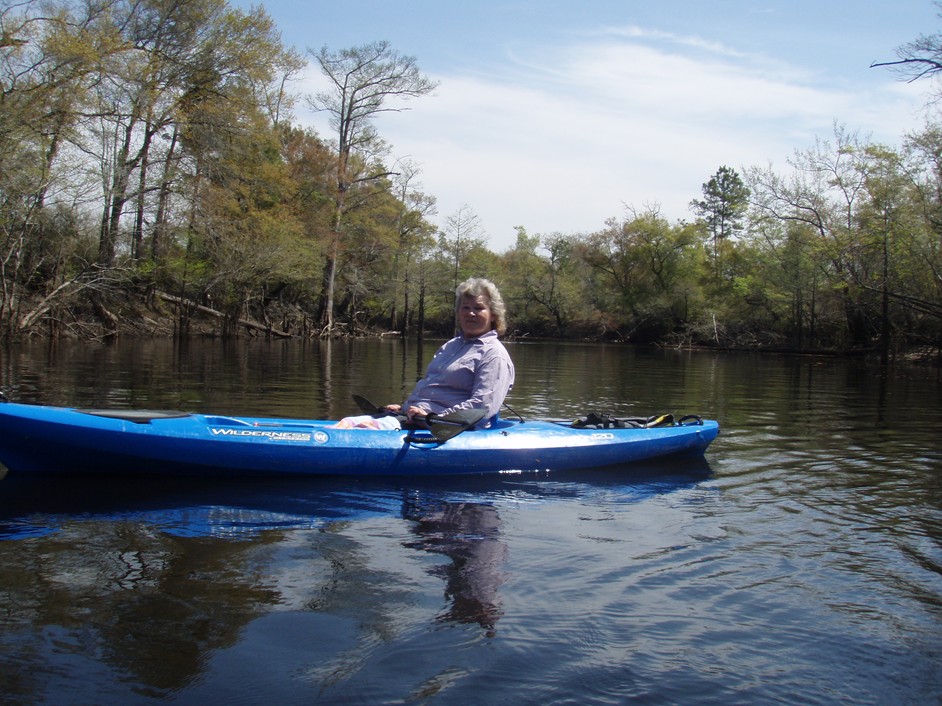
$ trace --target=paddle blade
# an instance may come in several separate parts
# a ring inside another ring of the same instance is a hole
[[[385,412],[385,410],[381,410],[380,408],[364,397],[357,394],[352,395],[353,400],[360,410],[366,413],[373,414],[381,414]]]
[[[426,422],[432,435],[440,442],[444,442],[454,437],[472,427],[486,415],[487,411],[478,409],[461,410],[443,416],[433,415],[426,418]]]

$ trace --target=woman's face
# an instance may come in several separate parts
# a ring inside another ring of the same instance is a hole
[[[490,308],[489,298],[483,294],[478,296],[463,296],[458,309],[458,324],[465,338],[474,338],[482,335],[493,329],[493,315]]]

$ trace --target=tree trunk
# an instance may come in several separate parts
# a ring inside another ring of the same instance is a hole
[[[417,338],[421,340],[424,334],[425,312],[426,288],[424,280],[420,286],[419,295],[417,330]]]
[[[332,243],[331,252],[326,259],[324,272],[323,295],[324,305],[321,317],[322,330],[321,335],[329,337],[332,335],[333,327],[334,297],[335,284],[337,265],[336,255],[337,249],[336,245]]]
[[[166,235],[167,223],[167,208],[171,192],[171,185],[175,175],[173,166],[178,136],[178,126],[175,124],[167,154],[163,163],[163,174],[159,188],[157,208],[151,244],[151,256],[155,261],[161,256]]]
[[[883,237],[883,251],[882,253],[883,259],[881,303],[881,320],[880,363],[884,367],[888,364],[889,358],[891,328],[889,316],[889,294],[888,290],[889,268],[889,239],[888,228],[885,223]]]
[[[99,244],[98,263],[103,266],[110,267],[114,262],[116,251],[116,243],[120,220],[127,198],[130,165],[129,158],[133,130],[137,119],[132,115],[125,129],[123,142],[114,162],[110,194],[105,200]]]
[[[139,260],[143,253],[143,238],[145,203],[147,173],[149,164],[149,149],[151,144],[149,128],[146,132],[146,141],[142,148],[138,182],[137,205],[132,241],[131,255],[133,260]]]
[[[330,249],[326,258],[323,288],[323,299],[325,303],[321,321],[322,325],[322,336],[331,337],[333,332],[336,275],[337,271],[344,211],[345,206],[346,178],[345,162],[342,158],[339,172],[338,189],[335,202],[335,211],[333,231],[331,237]]]

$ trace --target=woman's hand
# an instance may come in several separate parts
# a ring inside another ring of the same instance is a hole
[[[415,420],[416,417],[420,418],[424,418],[428,413],[426,409],[414,406],[410,406],[406,413],[407,418],[410,422]]]
[[[403,411],[402,406],[398,404],[390,404],[382,408],[387,412],[404,414],[409,422],[413,422],[417,416],[420,419],[425,417],[430,412],[423,408],[415,406],[410,406],[407,410]]]

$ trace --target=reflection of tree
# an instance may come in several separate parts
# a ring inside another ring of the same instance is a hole
[[[506,577],[502,569],[507,557],[507,546],[500,538],[501,520],[495,506],[480,503],[439,501],[429,502],[414,497],[406,500],[403,512],[405,518],[416,521],[412,531],[420,538],[406,546],[445,555],[451,559],[451,564],[432,568],[429,573],[442,576],[446,582],[445,596],[452,602],[450,606],[438,620],[465,623],[476,622],[488,631],[489,637],[494,634],[496,623],[503,613],[500,599],[499,590]]]
[[[53,641],[44,648],[20,650],[12,663],[0,658],[0,693],[21,696],[31,702],[46,682],[46,675],[60,667],[63,653],[109,665],[116,675],[133,674],[143,691],[153,694],[184,687],[200,674],[207,653],[236,643],[241,629],[277,598],[270,589],[259,584],[251,569],[253,552],[260,551],[259,543],[225,542],[201,538],[178,538],[151,531],[145,524],[90,521],[64,525],[59,532],[37,541],[32,551],[24,551],[16,542],[0,542],[0,604],[10,607],[0,614],[0,655],[6,655],[15,643],[37,626],[44,626]]]

